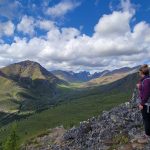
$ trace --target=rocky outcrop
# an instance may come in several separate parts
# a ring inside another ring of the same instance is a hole
[[[58,150],[110,150],[114,149],[119,150],[136,150],[140,149],[145,150],[149,150],[150,148],[150,142],[144,144],[140,141],[139,137],[144,134],[143,123],[142,116],[140,111],[137,106],[136,101],[137,97],[137,93],[136,88],[130,101],[122,104],[114,108],[113,108],[109,111],[105,111],[100,115],[96,117],[91,118],[86,121],[82,121],[78,127],[73,127],[65,132],[60,136],[59,142],[55,141],[53,144],[48,147],[45,144],[45,150],[47,149]],[[34,149],[44,149],[39,147]]]

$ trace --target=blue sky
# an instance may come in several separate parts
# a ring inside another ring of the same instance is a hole
[[[150,19],[149,15],[150,11],[150,1],[134,0],[0,0],[0,67],[5,66],[12,63],[28,59],[39,62],[45,67],[50,70],[60,69],[69,71],[72,70],[76,72],[86,70],[91,72],[100,71],[107,69],[111,69],[110,70],[127,66],[131,67],[137,65],[144,63],[149,63],[150,49],[150,45],[149,44],[150,40],[149,36],[150,32]]]

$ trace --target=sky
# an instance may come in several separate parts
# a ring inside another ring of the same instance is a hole
[[[150,65],[150,16],[149,18],[150,10],[150,2],[141,0],[0,0],[0,67],[6,66],[10,64],[26,60],[36,61],[49,70],[61,70],[78,72],[83,70],[88,71],[91,73],[98,72],[105,70],[111,70],[124,67],[132,67],[146,63]]]

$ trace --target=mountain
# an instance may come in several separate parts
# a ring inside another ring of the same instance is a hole
[[[90,73],[87,71],[81,71],[77,73],[76,73],[72,71],[68,71],[58,70],[54,70],[50,72],[52,73],[59,78],[69,82],[80,82],[78,83],[88,81],[90,77]]]
[[[55,70],[50,72],[59,78],[66,81],[71,82],[79,82],[79,79],[76,77],[74,72],[72,71],[69,72],[60,70]]]
[[[58,138],[53,139],[54,143],[50,146],[52,150],[56,148],[56,147],[61,150],[64,149],[71,149],[75,148],[80,150],[85,149],[103,149],[110,150],[108,149],[129,150],[133,150],[133,149],[137,150],[139,149],[146,150],[150,149],[150,140],[146,143],[142,143],[142,138],[140,141],[140,138],[144,135],[144,131],[142,117],[141,113],[138,108],[137,105],[136,100],[138,95],[137,94],[138,92],[134,89],[131,100],[128,102],[123,103],[116,107],[115,107],[108,111],[103,111],[103,113],[102,114],[97,116],[97,117],[94,116],[90,118],[85,121],[80,122],[79,126],[75,127],[75,126],[70,129],[66,131],[63,130],[63,131],[59,137],[59,141]],[[39,139],[39,143],[42,145],[43,141]],[[64,129],[62,127],[56,128],[60,130]],[[49,138],[45,136],[44,139],[45,139]],[[45,144],[45,149],[47,146],[47,144]]]
[[[62,84],[66,85],[69,84],[65,81],[61,80],[48,71],[38,63],[36,62],[31,61],[27,60],[28,61],[24,61],[7,66],[0,69],[0,111],[8,112],[9,111],[14,112],[12,111],[25,110],[33,110],[40,109],[38,108],[45,106],[43,105],[54,103],[51,99],[51,98],[60,93],[60,91],[57,87],[58,84]]]
[[[129,67],[125,67],[117,69],[111,71],[109,70],[105,70],[101,72],[96,72],[92,74],[89,73],[91,72],[85,71],[81,71],[77,73],[76,73],[72,71],[54,70],[50,72],[52,73],[59,78],[69,82],[79,82],[77,83],[87,82],[94,79],[100,78],[105,76],[109,76],[110,78],[110,76],[116,74],[114,75],[122,74],[120,75],[127,74],[128,74],[136,72],[139,67],[140,66],[136,66],[131,68]]]
[[[104,76],[106,75],[96,78],[92,79],[86,82],[82,83],[82,85],[80,85],[80,89],[82,87],[90,87],[97,86],[110,83],[118,80],[122,78],[123,78],[129,74],[130,73],[117,73],[109,75]]]
[[[62,130],[64,128],[62,127],[56,128],[58,129],[64,131],[61,133],[60,131],[59,140],[57,136],[57,138],[53,139],[53,145],[50,146],[50,149],[54,150],[56,147],[61,150],[66,149],[74,149],[74,148],[79,150],[86,149],[96,149],[94,150],[102,149],[107,150],[111,149],[126,150],[133,150],[133,149],[137,150],[139,149],[146,150],[150,149],[150,142],[148,139],[148,143],[142,143],[142,138],[140,141],[140,139],[144,133],[144,132],[141,113],[138,108],[139,107],[132,107],[132,102],[130,103],[123,103],[119,106],[115,107],[108,111],[103,111],[103,113],[102,114],[97,116],[98,117],[92,117],[85,121],[80,122],[80,126],[76,127],[75,126],[70,129],[66,131]],[[45,144],[43,140],[41,139],[47,139],[48,142],[48,135],[43,138],[39,138],[38,143],[39,143],[45,147],[45,150],[49,144]],[[34,146],[30,145],[30,149],[33,146],[32,150],[34,150]],[[51,138],[49,138],[50,142]]]
[[[78,73],[61,71],[50,72],[40,65],[39,63],[27,60],[4,67],[0,69],[0,114],[1,112],[4,119],[6,114],[2,114],[5,112],[8,117],[9,113],[24,112],[28,112],[38,110],[42,110],[52,105],[56,104],[60,101],[65,101],[69,99],[78,97],[79,98],[87,92],[89,95],[92,91],[92,89],[95,85],[97,86],[110,83],[125,77],[125,74],[115,74],[108,76],[103,75],[109,72],[108,70],[101,73],[101,77],[85,82],[90,79],[87,78],[92,78],[92,75],[86,71],[82,71]],[[72,86],[68,81],[71,82],[81,82]],[[62,78],[55,76],[55,73],[62,74]],[[18,119],[18,114],[15,114],[14,119],[16,115]],[[113,88],[115,89],[117,87],[117,86]]]
[[[136,66],[131,68],[129,67],[125,67],[117,69],[110,71],[104,75],[110,75],[114,74],[118,73],[116,74],[123,73],[132,73],[137,72],[137,71],[139,67],[140,66]]]
[[[72,150],[76,149],[80,150],[87,149],[96,150],[100,149],[105,150],[115,149],[120,150],[146,150],[150,149],[150,141],[147,143],[142,143],[143,140],[139,139],[144,135],[144,131],[142,117],[141,113],[138,108],[136,103],[137,93],[136,89],[134,89],[130,101],[122,103],[119,105],[108,110],[104,110],[101,114],[89,118],[84,121],[80,121],[79,125],[75,125],[66,131],[63,125],[47,130],[47,133],[41,134],[22,147],[22,150],[26,149],[27,150],[31,149],[36,150],[38,144],[38,149],[49,149],[53,150],[57,149],[62,150],[67,149]]]
[[[113,82],[107,84],[101,85],[94,87],[90,87],[70,92],[65,93],[64,95],[60,95],[60,97],[55,97],[59,101],[58,105],[55,105],[46,110],[41,111],[43,112],[33,114],[26,119],[23,119],[18,122],[17,125],[18,126],[17,133],[20,137],[22,142],[26,140],[30,140],[30,138],[34,136],[48,134],[44,132],[51,128],[53,128],[59,125],[64,125],[65,128],[69,128],[75,125],[79,124],[80,121],[86,120],[91,117],[94,116],[101,114],[103,110],[108,110],[122,103],[130,100],[131,96],[136,84],[139,77],[137,73],[133,73],[126,76]],[[3,127],[0,131],[0,142],[9,135],[11,128],[11,124],[8,125]]]
[[[27,83],[23,81],[23,80],[27,78],[27,80],[30,79],[33,81],[34,80],[38,80],[36,79],[43,80],[47,80],[52,83],[66,83],[61,81],[63,80],[61,80],[48,71],[38,63],[36,62],[31,61],[27,60],[28,61],[23,61],[18,63],[12,64],[6,67],[4,67],[0,69],[1,75],[2,75],[12,80],[22,83],[24,86],[28,86],[24,84],[27,84]]]
[[[100,77],[104,76],[110,72],[109,70],[105,70],[101,72],[96,72],[93,74],[91,79],[99,78]]]
[[[79,79],[84,82],[89,80],[90,76],[90,73],[87,71],[80,71],[79,73],[75,73],[75,76]]]

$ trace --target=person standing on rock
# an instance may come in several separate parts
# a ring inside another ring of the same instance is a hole
[[[141,101],[140,102],[138,106],[142,114],[144,127],[145,129],[145,133],[144,138],[150,138],[150,77],[149,68],[147,64],[142,65],[139,69],[139,73],[140,79],[136,86],[139,90],[139,97]]]

